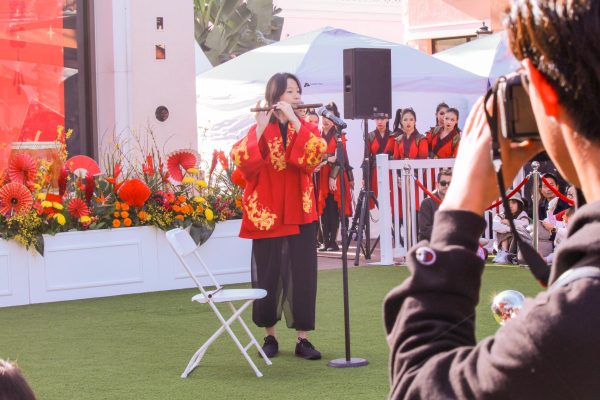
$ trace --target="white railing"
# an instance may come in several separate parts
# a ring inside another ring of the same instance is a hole
[[[394,258],[406,256],[410,247],[417,242],[417,206],[428,196],[415,185],[414,178],[418,179],[429,191],[433,192],[438,171],[443,168],[453,168],[455,159],[398,160],[389,160],[387,155],[381,153],[376,159],[378,192],[380,245],[381,264],[389,265],[394,263]],[[492,228],[492,220],[501,207],[484,212],[487,225],[482,237],[488,239],[490,246],[495,238]],[[398,204],[398,195],[402,195],[402,212],[403,220],[401,224],[399,213],[393,211],[391,204]],[[515,179],[515,183],[519,183],[524,179],[522,170]],[[391,193],[391,195],[381,195],[384,193]],[[394,178],[390,180],[390,174]]]

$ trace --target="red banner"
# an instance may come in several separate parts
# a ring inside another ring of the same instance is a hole
[[[63,83],[65,74],[63,51],[64,47],[76,47],[72,31],[63,29],[63,1],[16,0],[0,1],[0,170],[4,170],[12,142],[41,141],[55,141],[57,137],[57,126],[64,125],[64,87]]]

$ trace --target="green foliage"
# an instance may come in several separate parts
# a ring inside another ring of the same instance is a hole
[[[273,6],[273,0],[194,0],[195,18],[195,38],[213,65],[217,65],[252,49],[272,43],[279,40],[283,25],[283,18],[276,15],[282,10]]]

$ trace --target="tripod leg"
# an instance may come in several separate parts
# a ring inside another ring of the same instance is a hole
[[[360,210],[359,219],[359,224],[357,234],[356,254],[355,256],[354,265],[357,266],[359,265],[360,253],[362,246],[363,234],[365,230],[365,218],[368,218],[369,208],[368,209],[369,203],[368,199],[363,199]]]

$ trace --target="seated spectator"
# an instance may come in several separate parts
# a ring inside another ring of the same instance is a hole
[[[552,253],[545,257],[545,259],[548,264],[552,264],[554,257],[556,251],[563,241],[564,242],[566,240],[567,236],[568,221],[575,211],[575,207],[571,207],[567,209],[562,213],[562,226],[556,227],[556,233],[554,241],[554,248]]]
[[[36,398],[33,392],[22,373],[20,369],[10,362],[0,359],[0,400],[35,400]]]
[[[568,208],[569,204],[557,197],[553,190],[548,187],[545,183],[541,182],[539,189],[541,197],[538,210],[539,219],[538,224],[538,250],[543,257],[546,257],[553,252],[555,235],[557,228],[557,221],[555,215]],[[547,173],[541,176],[556,190],[560,191],[557,178],[553,174]],[[561,225],[560,220],[558,225]]]
[[[431,236],[434,216],[439,207],[439,203],[429,196],[428,198],[424,199],[420,206],[420,209],[418,213],[418,240],[430,240]],[[443,200],[450,184],[452,177],[452,171],[449,169],[440,169],[437,176],[436,189],[433,193],[439,200]]]
[[[509,222],[504,213],[495,215],[493,222],[493,229],[496,233],[496,244],[498,252],[492,263],[505,264],[511,263],[517,253],[517,246],[510,228]],[[525,206],[520,194],[517,191],[509,200],[509,210],[513,218],[515,226],[520,233],[517,234],[526,234],[525,228],[529,225],[529,218],[524,210]]]

